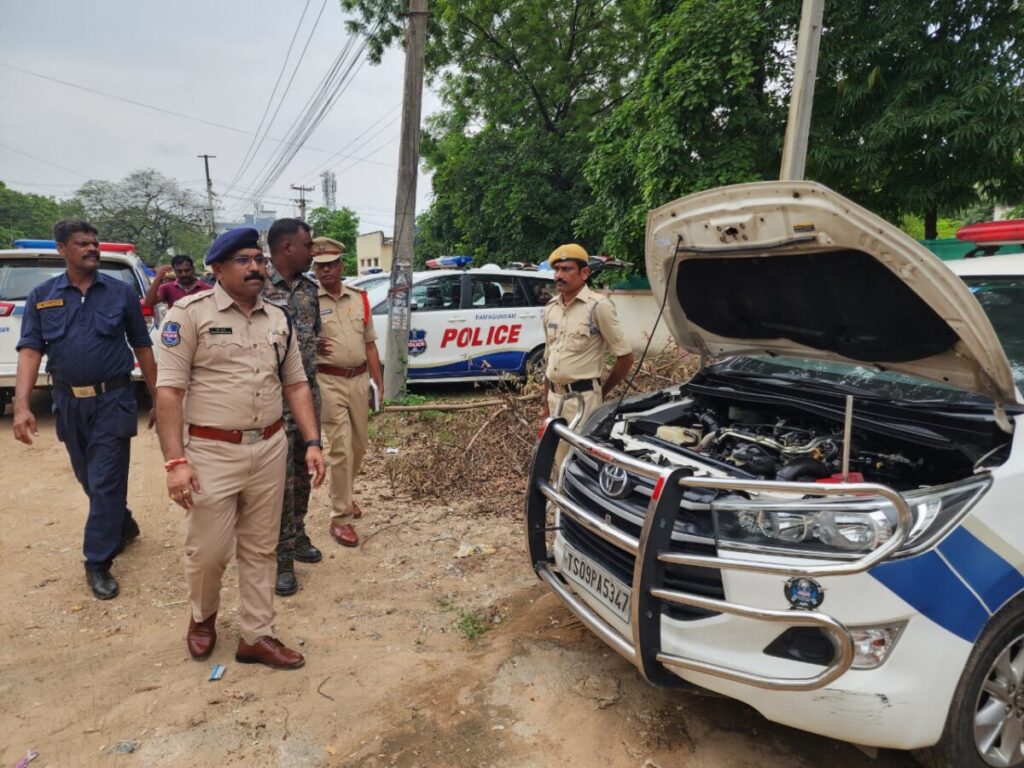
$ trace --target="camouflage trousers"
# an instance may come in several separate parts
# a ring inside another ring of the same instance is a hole
[[[304,522],[308,509],[308,504],[311,491],[311,480],[305,462],[305,450],[302,446],[303,438],[289,409],[285,406],[284,413],[287,448],[285,490],[283,500],[277,553],[279,560],[292,561],[298,539],[306,535]],[[319,390],[314,390],[314,400],[318,421],[320,409]]]

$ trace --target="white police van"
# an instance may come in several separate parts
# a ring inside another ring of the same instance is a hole
[[[703,366],[690,381],[604,405],[576,434],[560,419],[549,419],[535,453],[526,504],[528,546],[534,570],[584,623],[656,685],[699,686],[742,700],[774,722],[862,745],[915,750],[932,765],[965,768],[1024,765],[1024,408],[1018,388],[1024,384],[1024,257],[997,256],[954,268],[966,282],[900,230],[821,185],[808,182],[764,182],[720,188],[682,198],[648,214],[646,270],[678,344],[700,355]],[[551,483],[554,452],[563,439],[574,448]]]
[[[16,348],[20,335],[25,301],[30,291],[42,282],[63,272],[66,264],[51,240],[16,240],[14,249],[0,250],[0,414],[12,400],[16,378],[18,354]],[[150,281],[131,244],[100,242],[101,258],[99,268],[106,275],[123,281],[135,287],[149,332],[155,343],[163,310],[162,305],[156,309],[146,306],[143,300]],[[50,386],[44,356],[35,386]],[[141,372],[136,362],[132,378],[142,381]]]
[[[505,375],[524,376],[542,366],[544,347],[542,307],[554,293],[553,278],[534,271],[510,270],[490,266],[465,270],[440,269],[414,273],[410,297],[410,326],[408,346],[408,380],[413,381],[468,381]],[[369,289],[368,297],[378,337],[378,346],[382,361],[386,355],[389,282]]]

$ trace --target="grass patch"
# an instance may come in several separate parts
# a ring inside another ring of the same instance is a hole
[[[490,628],[486,621],[473,613],[463,610],[461,610],[459,619],[455,623],[456,628],[468,641],[475,641],[486,633]]]

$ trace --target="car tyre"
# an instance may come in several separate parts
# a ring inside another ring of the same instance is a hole
[[[915,752],[917,759],[930,768],[989,768],[1024,765],[1024,597],[1018,597],[992,619],[975,645],[953,697],[941,739],[935,746]]]
[[[524,365],[523,374],[528,382],[537,382],[542,380],[544,373],[544,356],[545,348],[541,346],[531,352],[527,357]]]

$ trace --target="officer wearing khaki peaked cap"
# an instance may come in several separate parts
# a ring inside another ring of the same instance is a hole
[[[344,244],[330,238],[318,237],[313,240],[313,270],[320,284],[319,294],[321,330],[317,362],[317,380],[322,394],[322,421],[328,444],[327,462],[330,467],[330,490],[332,505],[331,535],[342,546],[355,547],[360,540],[350,520],[362,517],[362,511],[353,497],[353,486],[366,450],[371,376],[380,393],[383,388],[381,366],[367,293],[342,283]]]
[[[632,351],[622,332],[614,305],[607,297],[590,290],[585,284],[590,274],[588,253],[581,245],[572,243],[558,246],[547,259],[554,272],[555,288],[558,294],[545,305],[543,312],[545,340],[545,384],[547,395],[542,404],[542,417],[546,419],[564,398],[561,416],[571,421],[582,403],[583,413],[579,426],[597,409],[608,394],[626,375],[634,362]],[[615,356],[615,363],[602,383],[606,351]],[[556,466],[560,465],[569,448],[567,443],[561,442],[556,457]],[[580,397],[566,397],[570,392],[578,393]]]
[[[286,311],[263,300],[260,294],[268,274],[257,230],[240,227],[216,238],[206,259],[218,282],[212,290],[182,298],[170,309],[161,328],[157,385],[158,430],[165,461],[169,496],[186,514],[185,567],[191,613],[186,639],[189,652],[196,659],[205,659],[214,649],[222,576],[232,556],[238,559],[241,637],[234,659],[287,670],[303,666],[303,656],[277,641],[272,627],[277,545],[285,477],[286,445],[282,415],[282,391],[306,442],[305,462],[315,487],[321,484],[325,471],[311,392],[303,370],[295,336]]]

